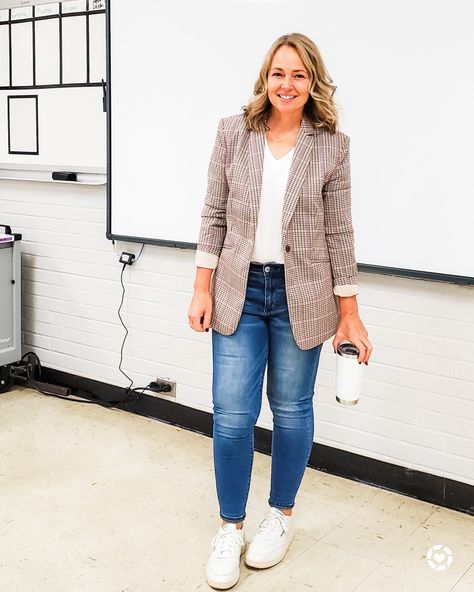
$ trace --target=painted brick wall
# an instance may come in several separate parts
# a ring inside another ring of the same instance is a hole
[[[365,373],[363,395],[358,405],[348,409],[334,402],[335,357],[329,340],[323,347],[315,397],[316,441],[393,463],[474,484],[474,290],[469,287],[361,273],[360,311],[375,349]],[[118,371],[120,345],[124,334],[116,313],[121,299],[119,252],[126,250],[139,251],[139,245],[120,243],[114,245],[105,238],[105,188],[43,183],[1,181],[0,188],[0,220],[23,234],[23,332],[24,350],[34,349],[46,366],[117,385],[128,384]],[[187,311],[192,294],[194,274],[194,251],[147,245],[140,260],[123,274],[127,292],[122,314],[130,331],[123,367],[139,386],[159,376],[177,380],[177,402],[211,412],[211,335],[193,333],[187,325]],[[271,415],[265,399],[258,425],[271,428]]]

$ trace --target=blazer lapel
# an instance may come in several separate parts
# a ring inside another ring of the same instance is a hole
[[[251,222],[255,236],[257,226],[259,206],[262,186],[263,167],[265,143],[265,132],[263,130],[256,132],[250,132],[249,145],[249,202]]]
[[[315,129],[307,118],[303,117],[296,143],[295,150],[290,168],[287,187],[284,198],[282,220],[282,237],[284,237],[298,200],[299,195],[301,188],[306,176],[306,172],[310,161],[314,145],[314,137]]]

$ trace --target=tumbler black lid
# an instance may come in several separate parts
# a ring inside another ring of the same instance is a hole
[[[351,358],[358,357],[359,353],[359,349],[350,341],[344,341],[339,344],[337,349],[337,353],[343,357]]]

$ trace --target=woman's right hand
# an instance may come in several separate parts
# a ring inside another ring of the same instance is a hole
[[[188,318],[190,327],[194,330],[199,332],[208,331],[210,326],[212,307],[212,300],[210,292],[207,290],[195,290],[188,312]]]

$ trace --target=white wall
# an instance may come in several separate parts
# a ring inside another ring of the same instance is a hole
[[[367,368],[362,398],[355,408],[341,407],[334,399],[335,356],[329,340],[324,346],[318,374],[315,408],[317,442],[400,465],[474,484],[474,296],[474,288],[361,273],[360,311],[375,349]],[[119,243],[115,248],[105,237],[105,188],[43,183],[0,181],[0,220],[23,234],[23,330],[24,350],[35,349],[45,366],[117,385],[128,384],[117,369],[123,332],[116,313],[121,298],[119,252],[128,248],[138,253],[139,245]],[[177,402],[211,412],[211,333],[197,334],[188,328],[187,311],[192,294],[194,274],[194,251],[147,245],[141,259],[124,274],[127,289],[123,315],[130,330],[123,368],[141,386],[158,376],[177,380]],[[265,403],[258,425],[271,428],[271,416]]]

